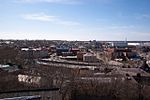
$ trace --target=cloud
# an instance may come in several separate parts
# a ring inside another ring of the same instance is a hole
[[[115,26],[110,26],[107,28],[112,29],[127,29],[134,28],[134,26],[132,25],[127,25],[129,26],[125,25],[124,26],[122,25],[118,26],[120,25],[113,25]]]
[[[56,16],[51,16],[44,13],[35,13],[33,14],[25,14],[21,15],[23,19],[27,20],[40,21],[45,22],[49,22],[57,24],[65,25],[70,26],[75,26],[80,25],[80,23],[72,21],[68,21],[60,19],[60,17]]]
[[[131,33],[136,35],[149,37],[150,36],[150,32],[131,32]]]
[[[59,24],[66,25],[73,26],[76,25],[74,26],[79,25],[80,25],[80,23],[71,21],[58,21]]]
[[[114,30],[118,31],[123,30],[131,30],[135,28],[135,26],[133,25],[106,25],[104,26],[103,26],[95,28],[97,30]]]
[[[16,0],[17,2],[28,3],[54,3],[67,4],[78,4],[82,2],[79,0]]]
[[[43,13],[38,13],[40,14],[30,14],[22,15],[23,18],[29,20],[33,20],[42,21],[46,21],[51,22],[56,20],[56,16],[50,16]]]
[[[94,0],[101,3],[111,3],[115,0]]]
[[[150,19],[150,15],[148,14],[140,14],[142,15],[138,15],[137,14],[136,19]]]
[[[109,4],[113,2],[114,1],[116,0],[15,0],[16,2],[29,3],[51,3],[64,4],[83,4],[88,2],[92,2],[90,1],[98,3]]]

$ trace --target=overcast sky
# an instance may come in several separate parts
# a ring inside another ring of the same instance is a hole
[[[43,39],[54,40],[58,39],[65,40],[125,40],[126,38],[129,40],[150,40],[150,0],[0,0],[0,38],[3,39]]]

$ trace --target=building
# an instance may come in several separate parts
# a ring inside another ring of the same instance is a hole
[[[86,48],[83,46],[79,46],[78,49],[79,47],[79,51],[84,52],[86,51]]]
[[[135,51],[130,50],[132,49],[122,48],[115,48],[113,53],[112,51],[112,58],[113,60],[116,59],[129,60],[129,59],[132,60],[130,59],[135,60],[139,60],[140,58],[137,52]]]
[[[29,84],[34,84],[39,85],[41,80],[41,77],[37,76],[25,75],[19,74],[18,77],[18,81],[21,82]]]
[[[83,61],[83,55],[87,53],[83,52],[78,52],[77,55],[77,60],[79,61]]]
[[[62,56],[64,57],[68,56],[72,56],[75,55],[71,52],[62,52]]]
[[[77,48],[71,48],[70,51],[71,53],[72,51],[73,55],[77,55],[77,52],[79,52],[79,49]]]
[[[120,48],[124,48],[128,46],[128,43],[125,41],[117,41],[119,42],[115,42],[111,43],[111,46],[114,47]]]
[[[69,49],[67,48],[57,48],[56,50],[57,56],[61,56],[63,52],[69,52]]]
[[[77,56],[59,56],[60,59],[73,60],[77,60]]]
[[[150,42],[146,42],[144,43],[139,44],[142,46],[150,47]]]
[[[55,45],[51,45],[50,48],[49,52],[51,53],[55,53],[56,51],[56,46]]]
[[[19,70],[18,65],[9,64],[3,65],[0,64],[0,69],[2,69],[4,71],[13,72]]]
[[[97,59],[95,54],[91,53],[87,53],[83,55],[83,61],[86,62],[91,62],[92,63],[97,62]]]
[[[32,59],[41,58],[48,57],[49,56],[48,52],[49,53],[47,49],[45,48],[22,48],[21,51],[21,55],[26,59]]]

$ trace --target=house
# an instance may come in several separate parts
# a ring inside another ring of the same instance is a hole
[[[91,62],[92,63],[97,62],[97,58],[95,54],[91,53],[87,53],[83,55],[83,61],[86,62]]]

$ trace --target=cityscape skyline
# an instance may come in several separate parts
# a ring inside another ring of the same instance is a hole
[[[36,39],[59,40],[121,40],[125,40],[126,38],[130,41],[142,40],[143,41],[149,41],[150,33],[150,28],[149,30],[150,22],[150,6],[149,8],[150,1],[148,0],[109,0],[70,0],[3,0],[0,4],[0,9],[1,15],[0,22],[0,39]]]

